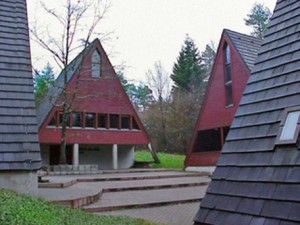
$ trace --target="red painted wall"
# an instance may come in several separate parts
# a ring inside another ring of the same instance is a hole
[[[210,129],[230,126],[239,103],[250,73],[245,63],[236,49],[233,43],[225,32],[223,32],[219,45],[213,68],[211,74],[205,96],[201,108],[192,140],[185,162],[185,166],[215,166],[220,153],[219,151],[211,152],[193,152],[193,147],[199,130],[206,130]],[[233,101],[233,106],[226,107],[225,78],[225,58],[224,48],[226,43],[230,46],[231,66]]]
[[[83,112],[100,113],[121,114],[132,115],[136,121],[141,130],[111,130],[87,128],[85,129],[78,128],[68,129],[67,134],[67,143],[79,143],[102,144],[148,144],[150,141],[148,136],[144,129],[121,84],[115,73],[113,68],[105,52],[98,40],[89,50],[85,56],[79,73],[78,70],[71,80],[68,85],[68,90],[73,90],[76,83],[76,76],[79,74],[78,87],[76,95],[76,99],[73,104],[73,111]],[[39,138],[41,143],[60,143],[60,128],[48,127],[47,126],[58,108],[54,107],[51,111],[39,130]],[[93,78],[91,75],[91,56],[95,49],[96,47],[101,54],[101,78]]]
[[[247,67],[239,54],[231,41],[228,37],[226,33],[224,33],[219,45],[218,53],[217,53],[213,69],[208,86],[204,101],[202,105],[201,110],[197,124],[197,130],[204,130],[211,129],[217,127],[223,127],[230,126],[237,108],[250,73]],[[226,107],[225,83],[224,54],[224,46],[226,42],[230,46],[231,54],[231,67],[232,79],[233,101],[233,106],[229,107]]]

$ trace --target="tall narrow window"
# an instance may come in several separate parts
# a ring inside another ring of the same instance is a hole
[[[91,73],[92,77],[99,78],[101,75],[101,58],[99,52],[96,50],[95,50],[92,55],[92,66],[91,70],[92,69]]]
[[[117,129],[119,129],[119,115],[115,114],[110,114],[110,128]]]
[[[93,113],[85,113],[85,127],[92,128],[96,127],[95,126],[95,114]]]
[[[79,112],[73,112],[72,115],[72,127],[82,127],[82,114]]]
[[[107,114],[98,114],[98,128],[107,128]]]
[[[130,115],[122,115],[121,118],[121,129],[129,129],[130,127]]]
[[[231,67],[231,63],[230,46],[227,44],[226,43],[224,50],[224,54],[225,60],[224,65],[225,71],[225,84],[226,102],[226,106],[230,106],[233,105],[232,84]]]

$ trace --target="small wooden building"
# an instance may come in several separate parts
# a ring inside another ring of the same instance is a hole
[[[259,48],[261,43],[261,40],[251,36],[224,29],[220,40],[219,45],[205,95],[198,118],[192,140],[185,162],[185,166],[187,170],[203,170],[204,168],[212,171],[215,166],[237,108],[248,78]]]
[[[76,166],[80,164],[94,164],[98,165],[99,169],[117,169],[128,168],[134,165],[134,145],[149,145],[151,150],[150,140],[139,118],[125,92],[107,56],[98,39],[96,39],[68,65],[67,69],[68,73],[68,89],[71,91],[76,91],[75,99],[72,105],[68,119],[66,156],[68,164]],[[62,115],[61,107],[57,104],[53,105],[53,101],[60,102],[63,83],[63,74],[60,74],[52,88],[50,88],[49,92],[38,109],[39,140],[41,145],[42,161],[43,165],[57,165],[59,162],[59,157],[61,134],[61,126],[60,126]]]
[[[300,225],[300,154],[299,150],[300,92],[300,0],[278,0],[257,58],[253,67],[239,106],[220,156],[216,169],[213,174],[211,183],[208,188],[195,219],[195,224],[200,225],[224,224],[237,225]]]
[[[26,0],[6,0],[0,2],[0,188],[5,188],[14,190],[18,192],[29,193],[34,194],[37,190],[37,171],[41,166],[41,159],[38,141],[38,131],[34,98],[29,38]]]

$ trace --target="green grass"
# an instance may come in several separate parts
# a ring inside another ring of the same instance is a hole
[[[123,216],[99,216],[87,213],[81,210],[77,209],[72,209],[68,207],[65,207],[54,204],[47,203],[46,201],[24,195],[17,194],[13,192],[1,189],[0,190],[0,224],[3,225],[84,225],[132,225],[155,225],[154,223],[140,219],[135,219]]]
[[[173,154],[159,152],[157,153],[159,160],[160,158],[160,163],[158,164],[151,164],[151,167],[154,168],[160,168],[179,169],[183,169],[184,167],[184,165],[185,155]],[[147,162],[151,162],[154,160],[153,159],[149,151],[136,151],[135,154],[135,160],[138,161]]]

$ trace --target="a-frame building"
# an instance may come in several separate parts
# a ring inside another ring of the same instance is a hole
[[[37,171],[41,166],[41,159],[38,141],[38,132],[33,87],[31,60],[30,51],[26,0],[2,0],[0,3],[0,188],[6,188],[21,192],[34,194],[37,190]]]
[[[254,37],[229,30],[224,29],[220,40],[215,60],[209,80],[208,85],[198,118],[192,140],[185,162],[185,166],[187,170],[203,170],[204,168],[210,171],[214,169],[218,158],[231,124],[247,81],[259,48],[262,41]]]
[[[68,65],[67,69],[68,73],[68,88],[71,92],[76,91],[75,99],[72,106],[68,120],[68,126],[66,134],[67,147],[66,151],[67,163],[74,166],[90,164],[98,165],[98,169],[117,169],[128,168],[132,166],[134,162],[134,145],[150,145],[150,140],[139,118],[125,92],[107,56],[98,39],[96,39]],[[61,108],[57,103],[61,101],[61,97],[63,82],[63,73],[61,73],[38,109],[39,140],[41,145],[42,161],[43,165],[57,165],[59,162],[59,154],[61,134],[61,128],[60,123],[62,115]]]
[[[252,225],[293,225],[300,224],[300,154],[299,150],[300,82],[300,0],[278,0],[266,34],[250,76],[238,109],[232,124],[215,171],[212,177],[212,181],[208,188],[195,219],[195,224],[205,225],[209,224]]]

